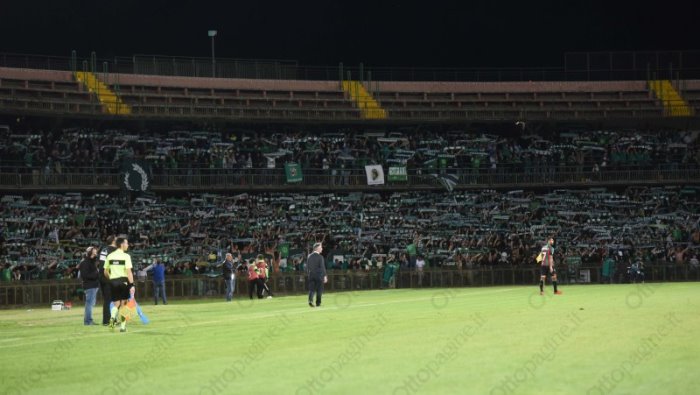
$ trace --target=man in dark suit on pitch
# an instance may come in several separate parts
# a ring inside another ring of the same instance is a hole
[[[308,303],[310,307],[319,307],[321,305],[323,288],[323,284],[327,283],[327,275],[325,265],[325,260],[321,254],[322,250],[322,242],[318,242],[313,245],[313,251],[307,258],[307,262],[306,267],[308,276],[309,294]],[[313,302],[314,295],[316,293],[315,306]]]

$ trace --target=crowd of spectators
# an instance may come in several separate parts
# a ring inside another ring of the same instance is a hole
[[[541,245],[550,236],[555,237],[559,264],[575,265],[599,265],[608,255],[626,261],[663,262],[681,265],[696,263],[700,240],[700,187],[629,187],[619,192],[598,188],[544,192],[512,191],[409,192],[283,193],[223,195],[194,194],[183,197],[165,197],[146,195],[132,200],[119,195],[67,193],[39,194],[29,197],[5,194],[0,201],[0,255],[2,259],[2,280],[17,280],[72,277],[81,254],[88,245],[99,246],[109,234],[124,234],[130,238],[130,252],[137,267],[146,267],[156,259],[164,261],[169,275],[220,274],[216,266],[228,251],[247,260],[261,253],[270,258],[274,271],[302,271],[304,258],[313,242],[323,240],[328,267],[332,270],[368,270],[392,263],[404,268],[414,267],[417,256],[428,267],[458,269],[504,265],[532,265]]]
[[[563,262],[574,264],[599,264],[607,255],[626,260],[697,262],[698,230],[698,189],[690,187],[629,188],[621,192],[600,189],[560,190],[548,193],[477,191],[452,194],[447,192],[250,194],[232,196],[203,194],[174,198],[147,195],[130,201],[124,196],[70,193],[2,197],[0,209],[0,255],[3,259],[2,280],[75,276],[74,267],[86,245],[101,245],[108,234],[128,234],[137,263],[145,267],[158,257],[167,263],[169,274],[211,273],[226,251],[248,258],[262,252],[272,258],[275,270],[302,270],[303,258],[312,242],[324,239],[330,269],[365,270],[392,262],[404,267],[413,266],[417,252],[428,265],[461,268],[503,264],[526,265],[548,235],[556,235]],[[148,161],[153,173],[168,173],[280,168],[287,162],[297,162],[305,168],[345,175],[368,164],[406,166],[410,173],[435,168],[448,170],[549,172],[564,168],[582,172],[602,172],[606,169],[700,167],[700,133],[687,131],[589,130],[572,127],[558,131],[530,128],[520,125],[495,132],[402,128],[391,130],[336,129],[332,131],[266,130],[141,131],[110,129],[71,128],[42,130],[37,128],[0,126],[0,172],[32,172],[35,176],[66,173],[87,168],[97,171],[112,171],[128,160]]]
[[[261,169],[280,168],[287,162],[297,162],[305,169],[320,169],[339,172],[348,169],[362,169],[369,164],[405,166],[411,171],[427,168],[458,169],[472,171],[502,170],[506,171],[555,170],[564,168],[580,172],[597,172],[607,169],[694,166],[700,165],[700,140],[697,132],[670,130],[666,131],[610,130],[533,130],[514,126],[512,130],[501,130],[496,133],[473,130],[428,130],[424,129],[368,130],[343,129],[318,131],[279,130],[171,131],[95,130],[87,128],[71,128],[46,130],[0,127],[0,171],[7,172],[21,171],[42,174],[64,173],[86,168],[106,171],[115,169],[125,160],[141,160],[150,163],[153,173],[184,171],[189,173],[223,169]]]

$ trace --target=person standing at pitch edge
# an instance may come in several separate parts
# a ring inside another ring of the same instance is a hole
[[[235,289],[235,269],[234,265],[233,256],[231,253],[227,253],[224,260],[221,265],[223,268],[222,272],[226,289],[225,291],[226,295],[226,301],[230,302],[232,300]]]
[[[126,314],[125,310],[129,298],[134,296],[135,292],[134,281],[132,269],[132,262],[129,254],[125,253],[128,249],[128,240],[119,236],[116,240],[117,249],[106,257],[104,268],[104,275],[110,279],[111,291],[111,299],[114,305],[111,309],[110,327],[113,329],[117,322],[120,322],[120,332],[126,332]]]
[[[557,274],[554,265],[554,260],[553,256],[554,252],[554,239],[549,237],[547,244],[542,247],[539,255],[537,258],[541,265],[540,272],[541,275],[540,280],[540,295],[544,295],[544,284],[548,273],[551,276],[554,292],[557,296],[563,293],[557,289]]]
[[[154,298],[155,305],[159,304],[158,303],[158,298],[160,295],[163,305],[167,305],[167,302],[165,288],[165,268],[163,263],[160,259],[156,258],[156,262],[153,266],[153,276]]]
[[[103,313],[102,324],[105,326],[109,325],[111,314],[110,308],[111,298],[111,286],[108,277],[100,275],[99,278],[99,286],[103,301]],[[104,264],[108,255],[115,251],[117,248],[115,243],[116,239],[114,235],[109,235],[106,241],[108,245],[101,249],[98,265],[98,270],[101,274],[104,270]]]
[[[253,293],[255,288],[258,299],[262,299],[262,290],[259,284],[259,277],[257,265],[254,261],[251,261],[248,266],[248,275],[249,297],[251,299],[253,299]]]
[[[315,306],[320,307],[322,300],[323,284],[327,283],[327,275],[325,265],[325,260],[321,254],[322,250],[322,243],[318,242],[313,245],[313,251],[307,258],[307,263],[306,267],[308,275],[309,293],[308,303],[310,307],[314,307],[313,298],[316,293]]]
[[[267,280],[269,275],[268,267],[263,254],[258,255],[255,263],[258,270],[258,286],[260,291],[260,295],[264,297],[264,292],[268,293],[267,299],[272,299],[272,292],[267,284]]]
[[[95,304],[97,291],[99,286],[99,279],[100,275],[97,268],[97,249],[91,246],[86,249],[84,257],[79,265],[79,273],[85,294],[85,304],[84,325],[98,325],[93,321],[92,314],[92,310]]]

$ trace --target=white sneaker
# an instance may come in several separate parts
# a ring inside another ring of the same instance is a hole
[[[272,298],[271,294],[270,296],[267,296],[267,299],[272,299]]]

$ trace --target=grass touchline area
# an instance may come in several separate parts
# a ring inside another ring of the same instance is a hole
[[[64,311],[34,308],[0,311],[0,348],[3,358],[1,394],[71,393],[76,394],[220,394],[257,392],[287,394],[353,393],[428,394],[439,393],[536,394],[693,393],[700,383],[695,372],[700,349],[696,337],[700,327],[698,283],[649,283],[645,284],[565,286],[563,295],[553,295],[549,286],[541,297],[537,286],[513,287],[408,289],[324,294],[322,308],[309,308],[304,295],[259,300],[237,299],[229,303],[217,299],[172,301],[167,305],[152,306],[143,295],[141,306],[152,322],[145,326],[137,319],[128,323],[128,333],[113,332],[102,326],[82,326],[83,306]],[[92,313],[97,318],[102,309],[98,306]]]

